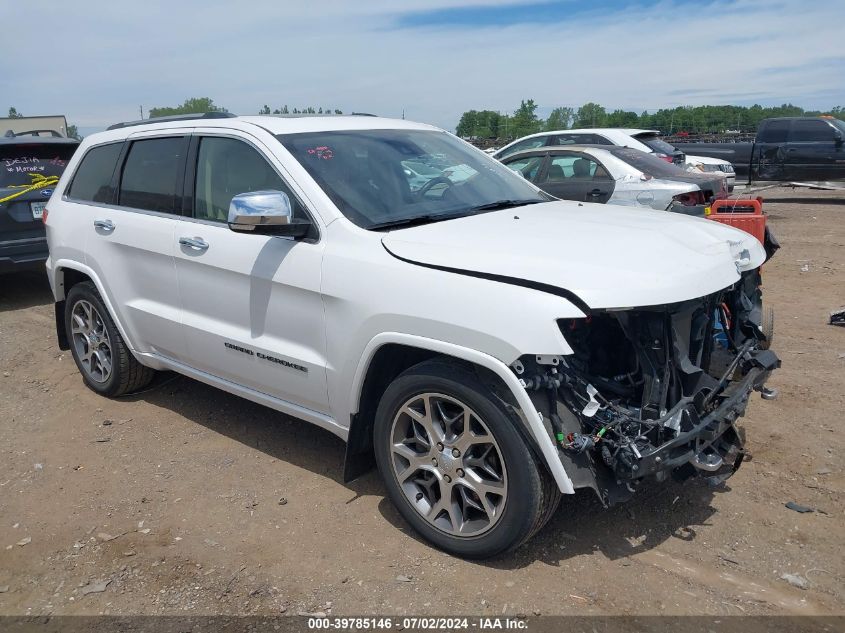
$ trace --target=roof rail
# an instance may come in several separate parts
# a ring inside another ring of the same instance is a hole
[[[114,124],[108,127],[107,130],[111,130],[152,123],[159,123],[177,121],[208,119],[212,119],[233,118],[237,116],[231,112],[211,112],[188,114],[165,116],[126,122],[122,122]]]

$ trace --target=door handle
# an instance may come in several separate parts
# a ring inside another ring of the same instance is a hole
[[[93,224],[95,228],[103,230],[109,232],[113,231],[115,228],[115,224],[111,220],[107,219],[103,220],[94,220]]]
[[[597,188],[590,191],[589,196],[592,197],[599,197],[602,195],[602,191]]]
[[[200,238],[179,237],[179,244],[200,251],[204,251],[209,248],[209,244]]]

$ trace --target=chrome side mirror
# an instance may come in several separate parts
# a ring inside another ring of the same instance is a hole
[[[231,199],[228,215],[228,223],[231,230],[238,232],[278,235],[298,238],[306,236],[311,226],[310,222],[294,218],[290,198],[285,192],[268,190],[262,191],[248,192],[236,195]]]

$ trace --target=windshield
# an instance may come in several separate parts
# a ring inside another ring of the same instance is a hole
[[[383,228],[395,224],[451,218],[512,205],[549,201],[548,197],[495,160],[476,151],[449,133],[424,130],[394,130],[333,131],[280,135],[278,139],[310,174],[346,217],[359,226],[369,229]]]
[[[676,178],[680,176],[686,176],[690,173],[684,169],[674,164],[665,162],[654,155],[628,148],[614,148],[611,152],[618,158],[642,172],[656,178]]]
[[[639,141],[649,147],[652,151],[670,156],[674,154],[676,148],[653,134],[645,134],[634,137]]]

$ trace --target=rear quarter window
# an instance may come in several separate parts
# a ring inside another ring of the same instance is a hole
[[[75,200],[105,203],[110,203],[114,201],[114,189],[112,185],[113,174],[123,145],[121,142],[92,147],[81,160],[68,191],[68,197]]]

